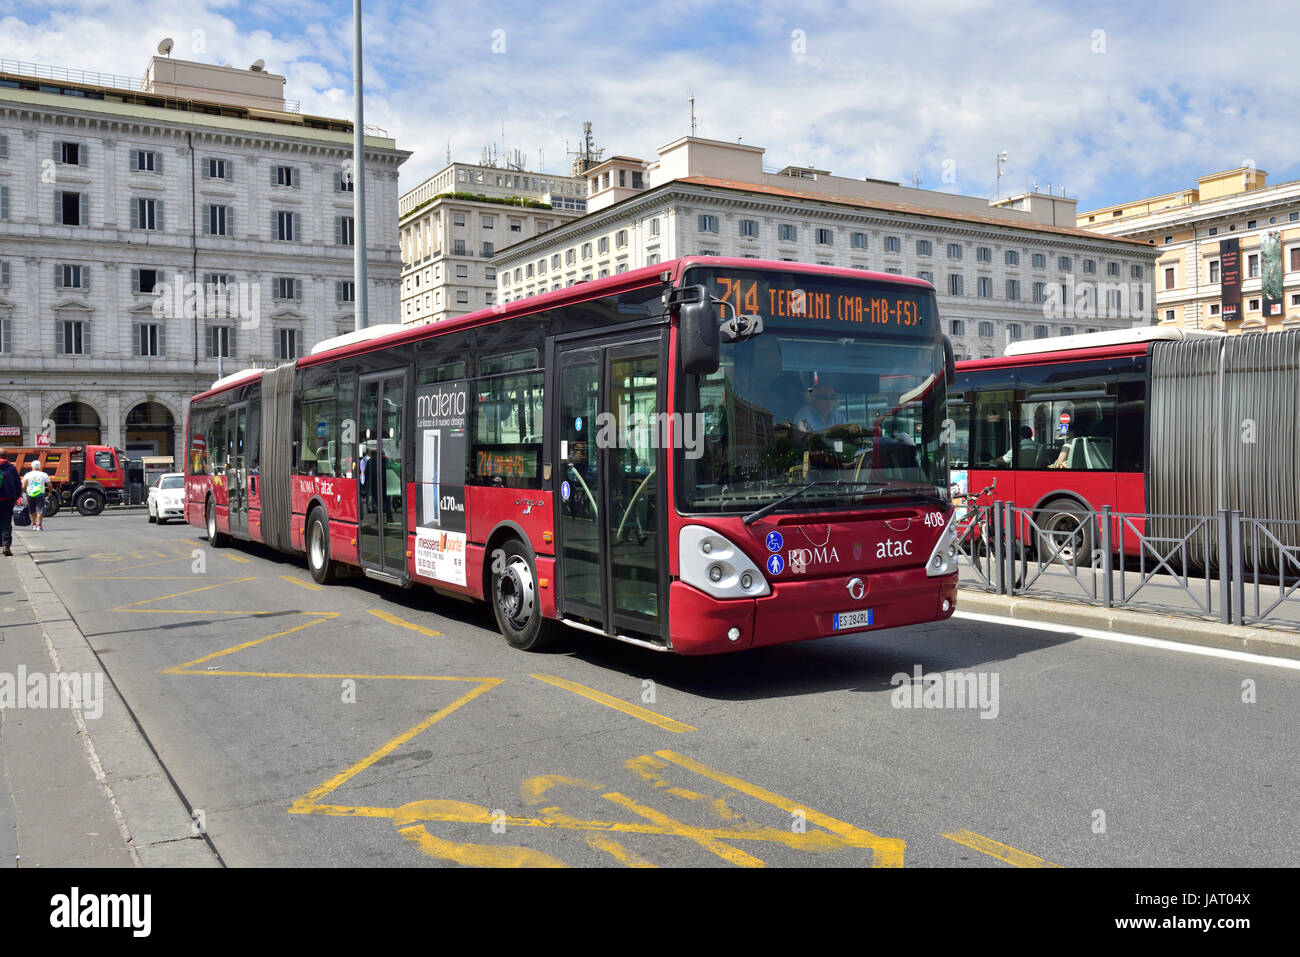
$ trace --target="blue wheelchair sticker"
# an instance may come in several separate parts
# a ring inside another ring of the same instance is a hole
[[[773,531],[768,534],[766,538],[766,545],[769,551],[776,552],[780,551],[783,545],[783,537],[779,532]]]

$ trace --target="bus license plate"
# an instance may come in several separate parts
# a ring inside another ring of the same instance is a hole
[[[873,625],[873,610],[867,609],[834,614],[833,624],[834,630],[843,630],[856,627],[869,626]]]

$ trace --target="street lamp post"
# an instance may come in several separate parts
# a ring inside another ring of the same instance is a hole
[[[353,59],[354,81],[354,147],[352,176],[354,195],[354,283],[355,329],[360,330],[368,327],[368,311],[366,215],[364,161],[364,141],[361,0],[353,0],[354,16],[354,54]]]

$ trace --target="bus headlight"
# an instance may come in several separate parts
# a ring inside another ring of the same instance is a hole
[[[716,598],[724,599],[757,597],[770,594],[771,588],[759,569],[745,553],[727,538],[711,529],[698,525],[687,525],[682,528],[679,535],[679,563],[681,580]]]
[[[956,512],[955,509],[934,548],[926,565],[927,576],[936,577],[956,573],[958,566],[957,531],[955,526],[956,522]]]

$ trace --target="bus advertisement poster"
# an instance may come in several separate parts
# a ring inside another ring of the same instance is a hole
[[[418,387],[416,398],[416,472],[418,479],[415,569],[417,575],[464,586],[466,582],[465,486],[468,443],[468,385],[462,380]]]

